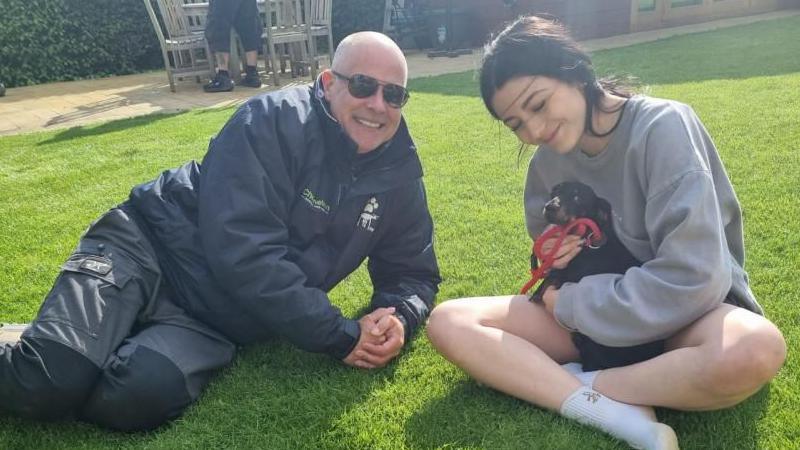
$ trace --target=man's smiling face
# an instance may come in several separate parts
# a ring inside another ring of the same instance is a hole
[[[330,71],[325,71],[322,81],[325,87],[325,96],[330,104],[333,116],[338,120],[349,137],[357,144],[359,153],[365,153],[373,150],[393,137],[399,126],[401,119],[401,109],[389,106],[383,98],[383,86],[380,86],[374,94],[365,98],[356,98],[349,93],[347,80],[336,76]],[[357,74],[367,75],[385,83],[390,83],[405,86],[407,70],[402,54],[390,51],[379,44],[363,44],[352,46],[340,61],[335,61],[334,70],[347,78]]]

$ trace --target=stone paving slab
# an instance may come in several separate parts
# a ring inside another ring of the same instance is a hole
[[[241,87],[229,93],[208,94],[202,91],[202,85],[192,80],[178,81],[176,93],[171,93],[165,71],[89,80],[53,83],[8,89],[5,97],[0,98],[0,134],[13,134],[85,125],[113,119],[138,116],[155,112],[177,112],[197,108],[215,108],[237,104],[259,92],[273,89],[268,84],[259,89]],[[286,81],[286,86],[309,80],[296,79]]]
[[[228,93],[204,93],[201,85],[192,79],[176,82],[177,92],[171,94],[164,70],[149,73],[67,82],[62,82],[8,89],[5,97],[0,97],[0,136],[73,127],[159,112],[178,112],[198,108],[217,108],[238,104],[258,93],[276,88],[267,84],[258,89],[239,87]],[[800,10],[784,10],[760,15],[732,18],[678,27],[641,32],[581,42],[582,46],[590,51],[621,47],[691,33],[796,15],[800,14]],[[475,70],[479,67],[481,49],[474,49],[471,54],[454,57],[428,58],[425,52],[408,52],[409,77],[413,78]],[[282,87],[311,82],[307,77],[282,80]],[[272,82],[267,76],[264,81]]]

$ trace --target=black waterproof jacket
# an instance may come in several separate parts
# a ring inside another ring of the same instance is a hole
[[[404,121],[392,140],[368,154],[358,155],[355,144],[330,114],[319,83],[260,95],[244,104],[211,142],[201,166],[194,162],[164,173],[154,181],[134,187],[125,208],[132,209],[155,243],[166,281],[185,310],[238,343],[250,343],[279,334],[304,350],[327,353],[338,359],[346,357],[357,342],[360,332],[358,321],[343,317],[325,293],[369,258],[368,268],[374,287],[371,308],[395,306],[406,327],[407,339],[427,316],[441,280],[433,247],[433,224],[427,205],[420,161]]]

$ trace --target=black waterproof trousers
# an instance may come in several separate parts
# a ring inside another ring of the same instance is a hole
[[[230,363],[235,353],[235,346],[221,335],[188,315],[171,300],[170,288],[163,281],[153,247],[142,231],[124,210],[115,207],[90,226],[67,261],[33,322],[16,345],[0,347],[0,414],[39,419],[74,417],[114,429],[128,431],[152,429],[178,416],[196,400],[215,372]]]

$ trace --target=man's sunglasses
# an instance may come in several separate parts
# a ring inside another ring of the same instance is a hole
[[[382,92],[384,101],[391,107],[399,109],[404,106],[410,97],[410,93],[405,87],[395,84],[382,82],[370,76],[362,74],[355,74],[349,77],[335,71],[331,71],[335,76],[348,82],[348,91],[353,97],[361,99],[369,97],[373,95],[377,92],[379,86],[383,86]]]

